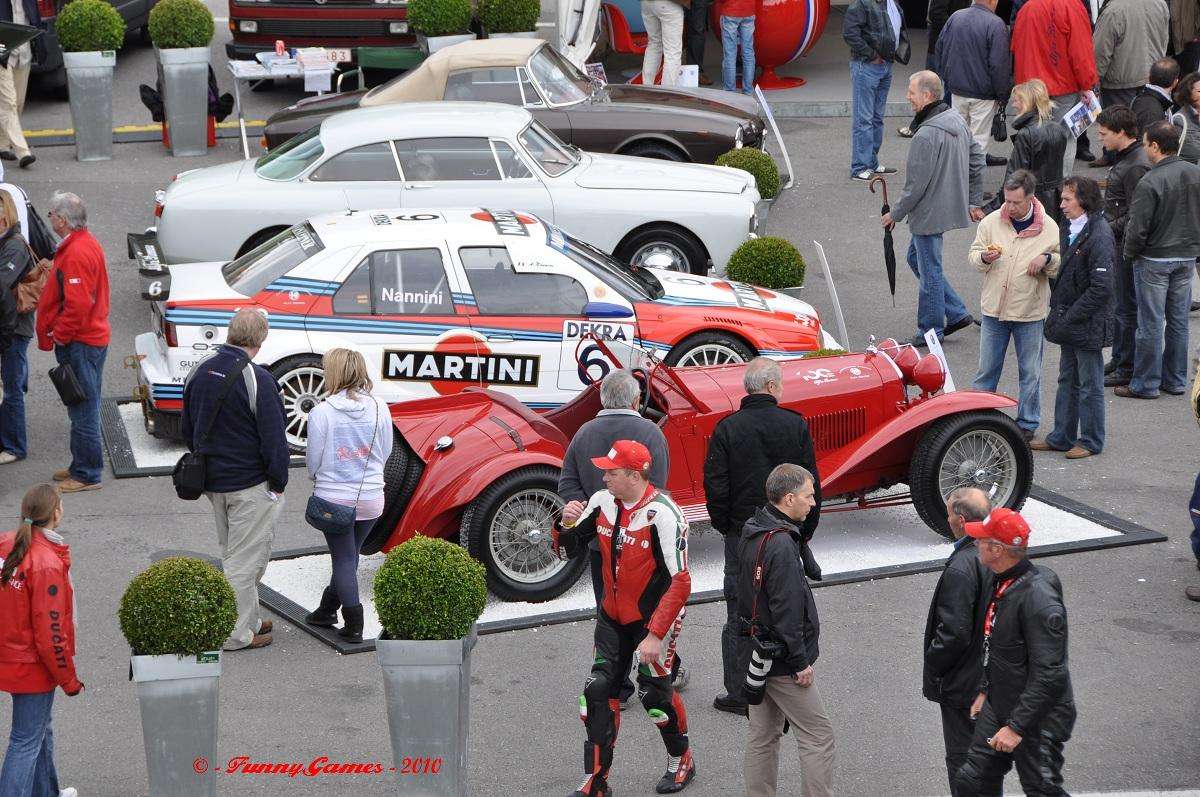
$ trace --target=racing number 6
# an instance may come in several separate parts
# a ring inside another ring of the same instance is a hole
[[[611,370],[612,366],[609,361],[604,355],[600,347],[591,343],[582,350],[577,358],[579,379],[585,385],[589,385],[594,382],[603,380]]]

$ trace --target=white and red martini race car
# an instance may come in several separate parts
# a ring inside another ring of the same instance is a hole
[[[799,299],[745,284],[651,268],[633,269],[530,214],[480,209],[390,210],[329,213],[298,224],[234,261],[159,266],[150,236],[130,235],[130,253],[139,261],[144,297],[152,302],[153,330],[136,336],[139,389],[148,430],[159,437],[177,437],[184,381],[192,366],[225,341],[229,320],[238,308],[255,307],[268,316],[271,330],[256,360],[278,378],[285,406],[289,446],[303,451],[308,413],[323,397],[322,353],[339,346],[356,349],[366,357],[377,395],[391,402],[451,394],[472,386],[498,388],[536,411],[557,408],[616,366],[590,340],[597,338],[654,348],[673,366],[737,363],[758,355],[785,357],[831,345],[813,308]]]

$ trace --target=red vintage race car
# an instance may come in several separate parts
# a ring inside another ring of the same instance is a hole
[[[383,515],[363,547],[369,553],[390,549],[417,533],[458,540],[487,567],[491,591],[506,600],[543,601],[557,597],[572,585],[584,568],[584,558],[561,562],[550,549],[550,529],[564,502],[556,495],[558,473],[570,438],[600,410],[599,384],[593,384],[568,403],[544,415],[534,412],[509,395],[475,387],[459,394],[394,404],[395,446],[385,471],[387,501]],[[944,499],[957,486],[978,486],[990,492],[996,504],[1020,509],[1029,491],[1033,470],[1031,453],[1015,422],[999,410],[1017,405],[1010,397],[981,391],[943,392],[945,373],[941,360],[889,339],[860,353],[781,361],[784,381],[783,404],[805,415],[814,440],[826,512],[912,503],[923,521],[936,532],[949,536]],[[643,386],[643,413],[662,427],[672,458],[668,489],[691,523],[707,520],[702,481],[707,442],[719,420],[739,408],[745,364],[677,369],[645,358],[635,372]],[[875,493],[905,482],[908,492]]]

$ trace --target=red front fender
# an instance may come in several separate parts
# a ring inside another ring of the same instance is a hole
[[[859,445],[848,446],[820,463],[822,494],[828,496],[842,495],[862,489],[862,484],[855,477],[862,470],[876,471],[911,460],[916,444],[925,428],[938,419],[958,413],[987,409],[1002,409],[1016,406],[1017,401],[1007,396],[983,391],[964,390],[934,396],[911,407],[877,429]]]
[[[492,457],[481,464],[455,457],[454,461],[465,462],[467,466],[452,473],[446,472],[438,466],[448,461],[434,454],[400,522],[382,548],[385,552],[402,543],[418,532],[427,536],[444,538],[451,537],[458,531],[463,510],[491,484],[506,474],[519,469],[540,465],[561,469],[563,452],[527,450],[523,451],[508,451]]]

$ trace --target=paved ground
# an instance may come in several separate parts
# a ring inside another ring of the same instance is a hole
[[[1167,534],[1171,542],[1042,560],[1062,575],[1071,619],[1073,675],[1081,716],[1068,751],[1067,784],[1078,791],[1173,789],[1200,786],[1195,669],[1200,640],[1200,605],[1185,601],[1181,587],[1200,580],[1187,548],[1187,507],[1200,441],[1184,398],[1142,402],[1109,398],[1108,447],[1102,456],[1071,464],[1055,456],[1038,455],[1037,483]],[[60,771],[88,797],[145,794],[144,758],[136,702],[115,613],[124,585],[159,551],[176,548],[216,555],[215,535],[206,505],[178,502],[166,478],[107,481],[103,491],[68,497],[65,530],[73,547],[79,606],[79,671],[88,688],[79,698],[59,698],[55,730]],[[920,639],[934,575],[922,575],[818,590],[823,632],[817,678],[838,732],[837,783],[841,795],[925,795],[946,793],[936,709],[920,697]],[[342,658],[303,633],[279,622],[274,647],[227,656],[222,684],[220,759],[246,754],[259,761],[307,761],[315,757],[392,764],[377,663],[371,655]],[[576,784],[582,734],[574,706],[589,654],[590,625],[580,623],[484,637],[476,650],[473,670],[471,772],[476,793],[564,795]],[[792,240],[811,258],[813,238],[823,242],[834,264],[854,347],[869,336],[913,333],[916,282],[904,271],[892,309],[879,254],[878,199],[847,179],[848,121],[831,119],[788,124],[787,135],[801,179],[775,208],[768,231]],[[42,212],[53,189],[74,189],[90,203],[93,228],[110,255],[114,336],[104,377],[108,395],[129,391],[136,380],[121,364],[149,317],[124,254],[124,233],[151,223],[152,193],[177,171],[234,157],[229,143],[205,158],[172,161],[158,145],[123,145],[111,163],[79,165],[65,148],[48,149],[33,171],[20,176]],[[681,647],[695,675],[687,696],[700,775],[689,794],[735,795],[741,787],[742,722],[708,706],[719,684],[719,630],[725,607],[715,603],[690,611]],[[31,457],[0,472],[0,518],[15,518],[21,492],[66,462],[67,421],[46,377],[51,358],[42,352],[32,358]],[[621,736],[614,779],[621,794],[649,794],[663,764],[661,750],[650,722],[631,713]],[[222,794],[387,794],[396,790],[379,777],[314,780],[224,775]],[[313,543],[315,537],[300,516],[309,486],[296,474],[275,543],[280,550]],[[979,277],[963,263],[970,232],[947,235],[945,270],[971,304],[978,295]],[[946,347],[956,378],[969,382],[977,356],[978,332],[972,328],[951,338]],[[790,741],[785,739],[784,781],[795,794],[798,771]],[[824,282],[813,274],[806,294],[829,317]],[[906,143],[890,135],[884,146],[884,161],[901,164]],[[1053,378],[1043,388],[1044,420],[1049,423]],[[1056,374],[1056,349],[1050,346],[1046,373]],[[9,721],[7,701],[0,701],[0,729]],[[1001,389],[1014,390],[1016,374],[1009,372]],[[900,229],[896,243],[902,253],[908,234]]]

